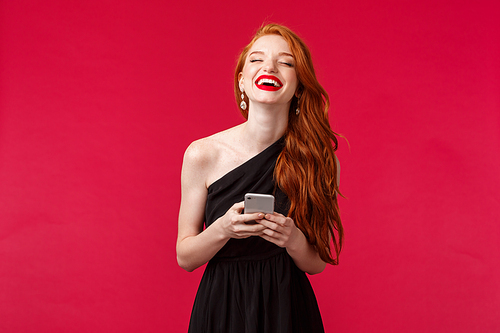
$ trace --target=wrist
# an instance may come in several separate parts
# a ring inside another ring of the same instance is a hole
[[[212,229],[213,234],[214,238],[220,241],[224,242],[230,239],[231,237],[227,234],[222,222],[222,217],[212,223],[207,229]]]
[[[303,247],[304,243],[307,243],[305,236],[299,228],[295,226],[293,226],[292,231],[290,236],[290,240],[286,247],[286,248],[289,253],[290,254],[294,252],[301,251],[299,250]]]

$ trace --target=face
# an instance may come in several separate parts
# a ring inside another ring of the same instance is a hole
[[[287,42],[281,36],[275,35],[266,35],[257,39],[249,51],[242,71],[239,75],[239,81],[240,91],[243,87],[245,93],[248,97],[250,104],[254,103],[273,104],[289,104],[293,96],[297,89],[298,83],[295,67],[295,62]]]

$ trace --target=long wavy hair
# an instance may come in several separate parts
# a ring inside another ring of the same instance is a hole
[[[243,50],[239,57],[235,71],[234,82],[234,91],[238,106],[242,100],[240,94],[238,77],[244,66],[249,50],[257,39],[265,35],[278,35],[286,40],[294,57],[296,73],[299,82],[297,91],[291,102],[288,118],[288,125],[285,134],[285,145],[278,158],[274,173],[275,184],[290,198],[289,215],[306,237],[309,243],[315,247],[323,261],[336,265],[342,246],[344,233],[340,217],[337,199],[339,193],[335,152],[338,146],[337,134],[331,129],[328,117],[329,99],[328,95],[317,79],[308,47],[298,36],[287,27],[276,24],[267,24],[259,29],[251,41]],[[244,117],[248,120],[248,109],[241,111]],[[300,112],[298,116],[295,111],[298,106]],[[333,244],[333,252],[330,245]]]

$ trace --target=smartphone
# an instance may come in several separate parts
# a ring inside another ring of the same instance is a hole
[[[265,214],[269,213],[271,215],[274,211],[274,203],[275,199],[273,195],[252,193],[245,194],[244,212],[245,214],[261,212]]]

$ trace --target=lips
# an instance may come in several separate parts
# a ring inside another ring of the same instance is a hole
[[[282,88],[283,84],[282,83],[277,77],[268,75],[260,75],[255,82],[255,84],[259,89],[267,91],[276,91]]]

